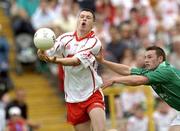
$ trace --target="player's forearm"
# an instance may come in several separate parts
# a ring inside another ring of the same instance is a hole
[[[148,78],[143,76],[131,75],[129,76],[119,77],[114,79],[113,82],[113,83],[117,83],[133,86],[144,85],[148,83]]]
[[[121,75],[130,75],[131,74],[130,67],[125,65],[112,62],[105,60],[101,63],[108,67],[115,72]]]
[[[55,58],[54,62],[52,63],[60,64],[66,66],[75,66],[80,64],[80,62],[77,58],[73,57],[71,58]]]
[[[69,58],[59,58],[55,56],[49,56],[43,51],[42,50],[38,50],[38,55],[39,59],[44,61],[53,63],[60,64],[66,66],[75,66],[80,64],[80,63],[79,59],[75,57]]]

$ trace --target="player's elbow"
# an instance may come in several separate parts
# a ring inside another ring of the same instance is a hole
[[[131,74],[131,72],[129,68],[125,69],[121,72],[121,75],[127,76]]]

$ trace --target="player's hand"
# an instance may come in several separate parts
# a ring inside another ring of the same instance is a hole
[[[45,53],[45,51],[38,49],[37,54],[40,60],[45,61],[49,60],[48,59],[48,58]]]
[[[113,80],[106,81],[104,82],[101,88],[104,90],[105,89],[108,87],[112,86],[114,84],[114,80],[112,79]]]
[[[103,48],[101,48],[98,54],[98,55],[95,56],[96,60],[100,63],[103,63],[104,59]]]
[[[40,60],[47,62],[56,63],[56,57],[55,56],[49,57],[45,54],[45,51],[39,49],[37,53]]]
[[[49,57],[45,54],[45,51],[39,49],[37,52],[37,54],[40,60],[48,62],[46,61],[49,61]]]

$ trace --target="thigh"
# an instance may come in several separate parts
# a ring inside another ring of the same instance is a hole
[[[93,131],[105,131],[106,127],[106,122],[105,113],[104,109],[103,109],[99,107],[94,107],[96,108],[91,109],[89,113],[90,118],[92,127],[93,129]]]
[[[88,122],[90,119],[88,113],[86,112],[86,108],[82,108],[81,104],[79,103],[67,103],[67,119],[68,123],[72,124],[73,125],[79,125],[79,124]]]
[[[170,131],[180,131],[180,125],[173,125],[175,126],[171,126],[169,130]]]
[[[75,131],[91,131],[91,126],[90,121],[85,122],[80,124],[75,125],[74,127]]]

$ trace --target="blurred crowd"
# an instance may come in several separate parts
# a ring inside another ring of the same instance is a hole
[[[23,66],[32,65],[33,69],[39,72],[51,74],[53,79],[57,80],[57,82],[52,80],[55,86],[59,86],[60,90],[63,91],[63,71],[61,66],[51,64],[47,64],[37,59],[36,50],[33,44],[33,35],[36,30],[42,27],[47,27],[53,29],[57,36],[65,32],[75,31],[76,23],[76,18],[80,9],[85,8],[92,9],[96,15],[96,23],[94,29],[95,32],[101,41],[103,46],[106,59],[119,63],[122,63],[134,67],[144,67],[144,50],[149,46],[155,45],[163,48],[167,54],[168,61],[177,68],[180,69],[180,0],[1,0],[1,7],[4,8],[6,14],[11,20],[12,27],[16,46],[16,70],[17,74],[23,73]],[[145,109],[143,104],[145,101],[145,94],[141,90],[135,91],[126,91],[116,97],[115,102],[117,120],[118,119],[126,118],[126,124],[122,130],[133,131],[148,131],[148,118],[144,115]],[[168,125],[176,113],[166,104],[155,95],[156,103],[154,117],[157,131],[168,131]],[[4,83],[9,89],[14,85],[8,77],[9,63],[8,57],[9,49],[8,43],[5,36],[1,33],[3,29],[0,26],[0,75],[4,76],[0,78],[0,83]],[[100,66],[100,72],[104,80],[105,79],[109,79],[113,75],[117,75],[108,69]],[[107,117],[108,115],[108,107],[107,105]],[[1,89],[4,85],[0,84]],[[1,79],[3,78],[7,78],[7,80]],[[7,85],[7,83],[11,83],[11,85]]]

